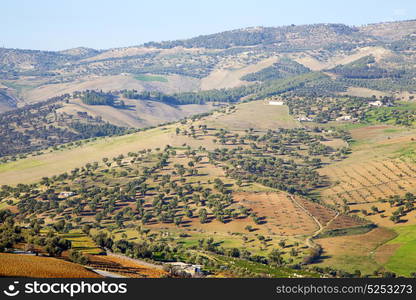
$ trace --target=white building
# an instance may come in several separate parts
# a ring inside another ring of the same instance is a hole
[[[312,122],[313,120],[313,119],[308,117],[302,116],[295,119],[298,121],[303,122]]]
[[[202,265],[197,265],[189,264],[182,262],[174,262],[170,263],[167,263],[176,269],[187,273],[194,277],[200,275],[202,275]]]
[[[383,102],[379,100],[371,102],[369,102],[369,105],[372,106],[380,107],[383,106]]]
[[[344,115],[346,116],[343,116],[336,118],[336,121],[351,121],[352,119],[353,118],[349,115]]]
[[[280,106],[284,105],[284,102],[282,101],[269,101],[268,104],[271,105],[276,105]]]
[[[60,198],[66,198],[74,195],[74,192],[60,192],[59,195]]]

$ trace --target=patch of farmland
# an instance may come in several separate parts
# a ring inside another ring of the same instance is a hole
[[[83,103],[78,99],[71,100],[71,102],[67,103],[57,111],[75,115],[78,112],[85,112],[94,117],[100,117],[104,120],[119,126],[139,128],[154,126],[167,122],[178,120],[191,115],[192,115],[206,112],[214,108],[211,104],[193,104],[174,106],[154,101],[138,100],[126,99],[122,98],[123,101],[128,108],[129,109],[119,109],[111,106],[101,105],[88,105]]]
[[[88,265],[93,268],[121,275],[126,277],[135,278],[159,278],[166,274],[166,272],[162,270],[152,268],[142,265],[132,259],[125,258],[119,257],[113,255],[109,256],[105,256],[90,255],[89,258],[90,261]]]
[[[212,116],[206,123],[209,127],[222,128],[229,130],[233,130],[242,131],[251,128],[258,130],[266,130],[270,129],[274,130],[278,128],[295,128],[300,126],[300,123],[293,118],[289,113],[288,107],[284,105],[280,106],[274,105],[270,105],[266,101],[253,101],[236,106],[236,111],[230,114],[217,114]]]
[[[235,193],[234,198],[241,204],[249,208],[250,208],[260,216],[266,216],[266,223],[260,227],[267,229],[266,230],[271,234],[275,234],[283,236],[306,234],[312,233],[318,229],[317,225],[314,221],[304,210],[294,203],[288,195],[284,193],[269,192],[261,193]]]
[[[233,194],[233,198],[237,206],[241,205],[250,209],[260,217],[264,218],[262,224],[258,225],[250,217],[244,218],[239,218],[225,224],[215,219],[210,220],[210,222],[202,224],[197,218],[191,218],[185,228],[193,228],[201,232],[213,232],[216,234],[225,234],[231,232],[238,232],[243,233],[247,232],[246,227],[251,226],[256,234],[260,234],[274,236],[283,236],[306,235],[315,232],[318,228],[314,220],[290,199],[285,193],[271,192],[237,192]],[[148,227],[154,229],[160,228],[171,229],[175,228],[175,224],[159,224],[148,225]]]
[[[313,216],[320,222],[322,226],[326,226],[336,215],[336,211],[326,207],[318,203],[310,201],[301,197],[295,196],[297,201]]]
[[[335,184],[321,192],[322,200],[329,204],[338,205],[345,203],[350,205],[354,204],[375,202],[382,198],[392,195],[402,195],[409,191],[415,190],[416,178],[416,166],[411,162],[401,159],[389,159],[381,161],[371,161],[348,165],[336,166],[330,166],[322,170],[322,174],[328,176]]]
[[[353,217],[348,215],[340,214],[330,222],[326,228],[326,230],[338,229],[345,228],[353,227],[367,224],[368,222],[364,220],[356,218]]]
[[[86,269],[83,266],[59,259],[46,257],[40,257],[29,255],[12,254],[4,253],[0,253],[0,277],[4,276],[11,277],[21,277],[44,278],[100,278],[101,276]]]
[[[416,210],[410,210],[412,211],[405,210],[404,215],[401,216],[399,223],[395,224],[390,218],[393,214],[398,208],[396,205],[392,206],[387,202],[374,202],[372,203],[366,203],[354,205],[349,206],[351,211],[359,214],[379,226],[391,227],[392,226],[412,225],[416,225]],[[377,207],[377,212],[372,211],[372,207]],[[363,215],[362,211],[366,211],[366,216]]]
[[[327,258],[315,264],[320,267],[327,267],[327,266],[352,273],[356,270],[360,270],[362,274],[373,274],[374,271],[379,270],[383,270],[383,266],[377,262],[374,256],[374,253],[376,249],[394,237],[395,233],[391,230],[384,228],[377,228],[362,235],[353,235],[324,238],[317,240],[324,250],[322,255]]]

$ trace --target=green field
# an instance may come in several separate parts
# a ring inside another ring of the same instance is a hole
[[[43,165],[43,162],[34,158],[30,159],[26,159],[12,162],[9,162],[5,164],[0,164],[0,173],[3,172],[11,171],[26,170],[39,167]]]
[[[88,254],[99,254],[103,252],[104,251],[96,246],[96,245],[90,237],[83,233],[79,230],[72,230],[71,232],[67,233],[61,234],[61,236],[70,241],[71,241],[73,250],[77,250]]]
[[[168,79],[165,77],[161,76],[157,76],[149,75],[139,74],[134,76],[134,79],[141,81],[152,82],[168,82]]]
[[[405,124],[408,126],[415,126],[416,122],[414,115],[416,108],[416,104],[413,102],[398,102],[397,105],[389,107],[378,107],[373,109],[367,113],[365,118],[368,123],[375,124],[395,124],[400,125]]]
[[[397,273],[401,275],[408,276],[412,273],[416,272],[416,225],[409,226],[399,226],[392,228],[397,232],[398,236],[386,244],[399,244],[399,247],[389,259],[388,262],[384,265],[386,269]]]
[[[319,274],[310,271],[302,270],[296,270],[284,267],[278,267],[266,265],[259,263],[254,262],[236,258],[232,258],[214,254],[208,257],[222,264],[230,267],[248,271],[257,274],[269,274],[273,277],[279,277],[283,278],[288,277],[295,277],[298,275],[300,275],[312,278],[319,277]]]
[[[130,152],[150,148],[163,147],[168,144],[172,146],[180,146],[186,143],[192,146],[200,146],[202,142],[186,137],[178,136],[173,132],[178,124],[173,124],[162,129],[161,127],[122,136],[101,138],[78,147],[45,153],[35,157],[31,156],[14,162],[10,162],[0,165],[0,185],[6,184],[13,185],[20,183],[33,183],[45,176],[51,176],[59,174],[95,161],[100,161],[104,157],[112,157]],[[207,117],[205,121],[196,121],[195,125],[202,123],[219,128],[226,128],[241,131],[250,128],[262,131],[275,128],[295,128],[301,125],[289,115],[287,106],[276,106],[268,105],[261,101],[254,101],[236,106],[236,112],[228,114],[217,113],[212,116]],[[211,141],[204,141],[204,146],[210,148],[216,146]]]
[[[208,126],[212,126],[218,128],[223,128],[229,130],[233,130],[242,131],[251,128],[264,131],[269,129],[286,128],[295,128],[300,127],[300,123],[293,118],[289,113],[288,107],[284,105],[280,106],[270,105],[263,101],[251,101],[253,102],[243,103],[236,106],[236,111],[232,113],[223,115],[215,115],[207,122]]]
[[[100,161],[104,157],[113,157],[120,154],[147,148],[162,147],[168,143],[172,142],[170,135],[173,129],[163,130],[160,128],[153,129],[132,134],[121,136],[98,139],[83,146],[43,154],[35,157],[28,157],[14,162],[10,162],[0,165],[0,185],[7,184],[30,183],[34,182],[45,176],[57,175],[70,170],[74,168],[82,166],[89,162]]]

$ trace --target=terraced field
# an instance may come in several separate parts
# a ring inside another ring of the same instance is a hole
[[[416,130],[385,125],[380,126],[363,126],[350,129],[353,140],[350,146],[352,152],[347,159],[327,165],[319,170],[320,174],[327,176],[332,183],[330,187],[318,191],[323,202],[337,206],[374,202],[392,195],[402,195],[408,192],[416,192],[416,165],[413,154],[415,147]]]
[[[319,266],[330,266],[351,272],[358,270],[363,274],[371,274],[375,272],[394,272],[403,276],[409,276],[415,271],[412,253],[414,251],[415,237],[416,212],[413,208],[414,200],[406,200],[406,194],[416,192],[416,177],[415,148],[414,139],[416,130],[382,125],[384,126],[366,126],[350,129],[354,140],[351,146],[352,153],[346,160],[329,165],[320,170],[320,174],[328,176],[332,183],[330,187],[320,190],[320,199],[327,204],[337,206],[340,210],[348,208],[350,217],[356,215],[375,224],[379,227],[362,235],[358,232],[351,235],[324,238],[316,240],[324,249],[324,260],[319,262]],[[401,217],[397,220],[392,218],[396,213]],[[327,229],[334,227],[337,222],[332,222]],[[398,199],[404,199],[401,203]]]
[[[339,166],[328,167],[323,173],[333,178],[336,183],[334,185],[322,192],[322,196],[328,204],[354,204],[374,202],[391,195],[403,195],[408,191],[412,191],[416,189],[416,167],[411,161],[400,159],[388,159],[381,161],[371,161],[347,166],[337,167]]]

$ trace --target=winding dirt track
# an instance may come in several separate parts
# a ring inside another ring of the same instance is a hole
[[[293,203],[299,207],[315,221],[318,226],[319,229],[316,231],[310,236],[306,238],[305,242],[308,247],[313,248],[317,246],[317,242],[316,244],[313,240],[314,236],[315,237],[323,231],[332,221],[338,217],[340,213],[338,211],[336,214],[332,219],[327,222],[326,226],[323,226],[315,216],[314,216],[303,206],[291,195],[289,195],[290,199],[294,202]]]

